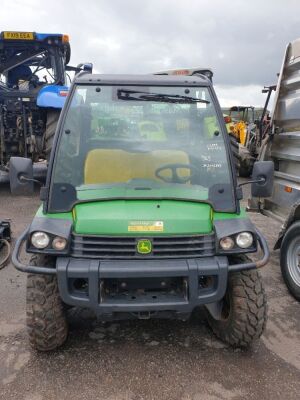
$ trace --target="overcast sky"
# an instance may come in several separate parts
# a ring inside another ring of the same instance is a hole
[[[146,73],[170,68],[196,66],[211,67],[214,72],[214,83],[222,105],[243,104],[262,105],[265,96],[260,93],[263,85],[276,83],[276,73],[279,72],[285,48],[288,42],[300,37],[300,0],[183,0],[55,0],[0,0],[0,29],[45,32],[67,33],[70,37],[72,51],[71,64],[87,61],[93,62],[95,71],[103,73]]]

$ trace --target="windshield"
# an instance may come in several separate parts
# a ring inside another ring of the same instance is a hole
[[[89,200],[113,198],[168,198],[207,201],[212,197],[212,193],[228,195],[228,188],[232,186],[225,146],[213,101],[207,87],[145,87],[77,85],[62,128],[52,174],[52,184],[56,187],[63,184],[70,185],[78,200]]]
[[[57,46],[46,46],[41,47],[36,44],[36,47],[31,46],[27,47],[14,49],[11,45],[6,47],[0,52],[1,61],[0,62],[0,88],[9,90],[10,89],[28,90],[43,84],[50,84],[57,83],[64,84],[65,80],[64,64],[65,60],[64,49]]]

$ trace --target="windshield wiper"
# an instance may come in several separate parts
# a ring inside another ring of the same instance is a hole
[[[131,100],[154,101],[159,101],[175,103],[202,103],[209,104],[210,101],[193,97],[180,95],[165,94],[159,93],[154,93],[139,91],[124,89],[119,89],[117,92],[118,99],[123,100]]]

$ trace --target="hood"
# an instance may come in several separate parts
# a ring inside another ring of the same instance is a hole
[[[212,210],[210,204],[184,201],[162,200],[111,200],[109,201],[83,203],[76,205],[73,210],[74,227],[74,231],[79,234],[112,235],[152,236],[155,235],[183,235],[209,233],[212,231]]]

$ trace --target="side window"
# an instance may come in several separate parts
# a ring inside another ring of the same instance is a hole
[[[57,182],[71,181],[80,183],[82,172],[81,166],[83,162],[85,150],[85,146],[82,145],[82,141],[86,136],[81,133],[87,131],[90,121],[89,117],[90,113],[87,112],[88,107],[84,105],[84,92],[79,93],[77,92],[73,99],[67,114],[62,130],[56,159],[55,174],[54,181]]]

